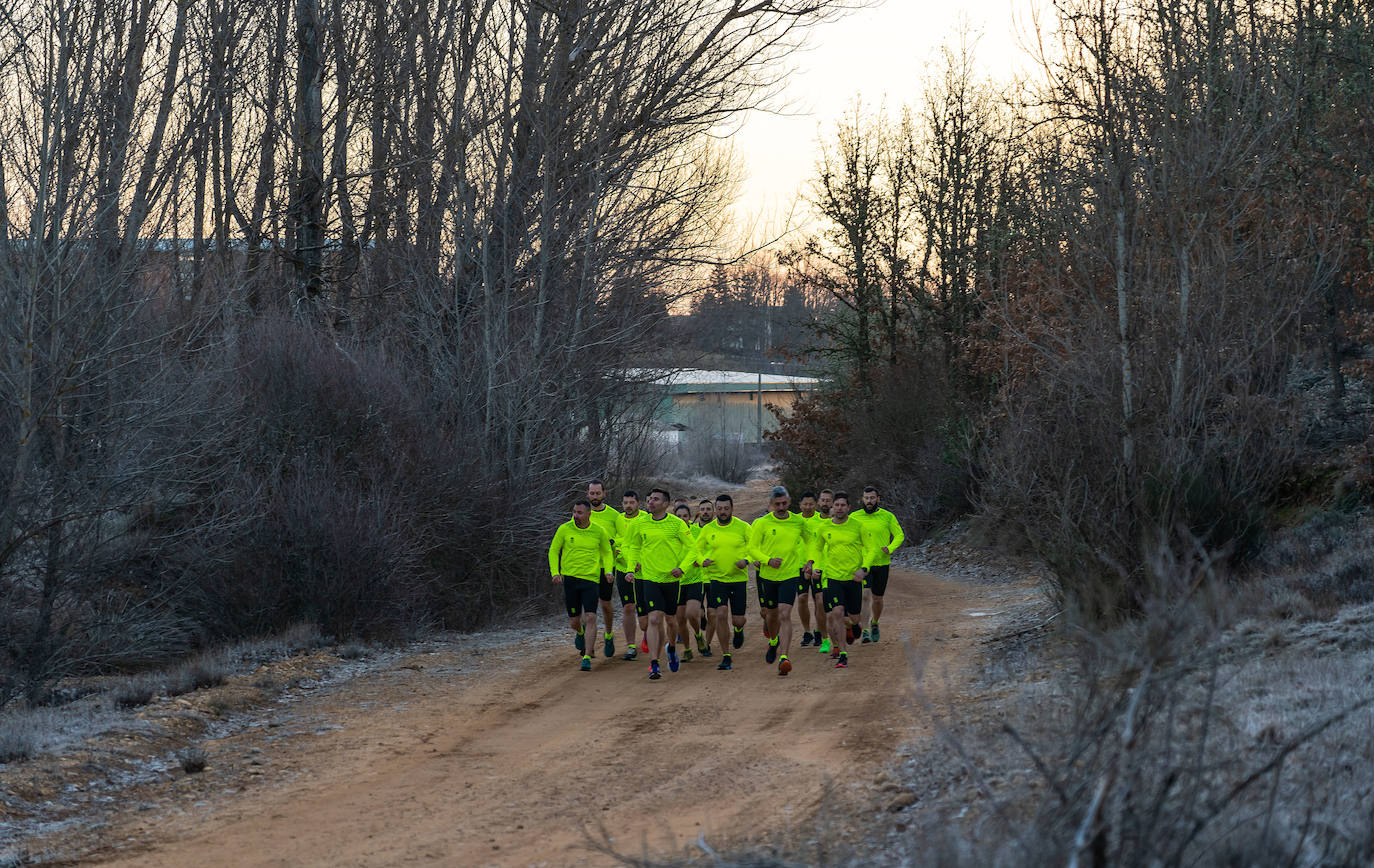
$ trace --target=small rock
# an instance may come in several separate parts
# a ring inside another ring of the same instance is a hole
[[[909,807],[917,802],[917,798],[915,794],[911,792],[906,792],[898,795],[887,805],[887,811],[895,813]]]

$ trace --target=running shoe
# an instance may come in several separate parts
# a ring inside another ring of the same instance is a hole
[[[585,641],[585,637],[583,633],[575,633],[574,640],[574,645],[579,652],[585,651],[586,644]]]
[[[819,645],[823,642],[822,632],[818,630],[814,632],[814,641],[813,639],[815,645]]]
[[[725,654],[716,668],[721,671],[728,671],[732,669],[732,664],[731,655]]]
[[[581,664],[580,667],[581,671],[591,671],[592,667],[590,658],[584,655],[581,660]]]
[[[791,670],[792,666],[789,660],[786,656],[782,656],[778,664],[778,672],[779,676],[787,676]]]
[[[706,658],[710,658],[713,656],[711,647],[708,643],[700,653],[700,656],[705,659]]]
[[[811,645],[813,638],[813,634],[809,631],[803,633],[803,637],[801,643],[801,647],[807,647]]]
[[[735,649],[738,649],[742,647],[744,640],[744,629],[741,627],[734,627],[733,634],[732,644]]]
[[[709,646],[707,645],[704,632],[698,632],[696,639],[697,651],[702,654],[705,655],[709,654]]]
[[[658,661],[652,661],[650,665],[649,674],[649,680],[657,680],[661,678],[661,673]]]
[[[879,626],[877,622],[872,622],[869,629],[869,633],[873,642],[878,642],[880,635]]]
[[[681,662],[689,662],[694,659],[694,651],[690,648],[685,648],[681,656]]]
[[[818,652],[823,654],[830,653],[831,649],[831,640],[828,638],[822,640],[818,649]]]
[[[854,624],[848,624],[846,627],[847,639],[847,643],[855,643],[859,636],[858,627]]]
[[[667,653],[669,669],[672,672],[679,672],[680,664],[674,645],[667,645]]]
[[[831,659],[837,659],[841,656],[841,652],[837,649],[833,649],[830,654]]]
[[[637,659],[638,653],[638,648],[632,645],[625,653],[622,659],[626,661],[633,661]]]
[[[604,641],[604,645],[603,652],[605,657],[609,659],[615,655],[616,646],[612,635],[606,634]]]
[[[646,653],[646,655],[649,651],[646,637],[645,639],[641,639],[639,646],[640,653]]]
[[[771,640],[767,648],[765,657],[766,663],[770,664],[774,663],[777,658],[778,652],[778,645],[776,644],[776,640]]]
[[[840,654],[838,660],[835,665],[835,668],[840,669],[847,668],[847,654]]]
[[[870,644],[873,640],[868,629],[864,629],[862,632],[862,637],[861,644]]]

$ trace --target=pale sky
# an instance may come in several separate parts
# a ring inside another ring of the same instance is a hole
[[[1026,67],[1024,44],[1032,26],[1032,9],[1046,4],[1035,0],[887,0],[879,6],[854,12],[842,20],[816,28],[809,49],[792,56],[794,69],[783,96],[793,105],[790,117],[751,112],[730,143],[747,172],[735,209],[737,222],[777,224],[814,174],[820,137],[832,137],[835,125],[858,95],[869,109],[883,105],[893,117],[903,105],[917,102],[927,68],[938,70],[940,46],[957,41],[961,16],[978,37],[974,56],[994,78],[1007,78]]]

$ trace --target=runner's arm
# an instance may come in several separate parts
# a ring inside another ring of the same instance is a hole
[[[886,548],[889,555],[894,552],[901,546],[905,539],[903,531],[895,516],[889,513],[888,522],[888,528],[891,538]]]
[[[560,574],[560,560],[561,552],[566,536],[566,525],[560,525],[557,529],[549,548],[548,557],[550,572],[557,582],[559,578]]]
[[[614,567],[614,553],[610,538],[606,536],[603,531],[600,547],[600,552],[601,572],[603,576],[613,573]]]

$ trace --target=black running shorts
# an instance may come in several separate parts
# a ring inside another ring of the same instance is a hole
[[[564,576],[563,581],[566,607],[570,617],[577,617],[587,612],[595,612],[598,604],[598,582],[589,580]]]
[[[884,596],[888,582],[890,565],[876,565],[868,568],[868,572],[866,578],[866,585],[874,596]]]
[[[699,603],[703,602],[705,595],[705,582],[680,582],[677,603],[678,606],[683,606],[690,600],[695,600]]]
[[[676,613],[679,582],[652,582],[639,579],[636,583],[636,601],[638,614],[646,616],[654,611],[661,611],[671,615]]]
[[[808,596],[820,592],[820,584],[818,579],[808,579],[806,571],[804,569],[798,578],[798,594],[802,596]]]
[[[747,604],[747,582],[743,581],[732,582],[716,581],[710,581],[710,604],[713,609],[729,605],[733,616],[742,617],[746,614]]]
[[[842,606],[847,616],[858,616],[862,606],[862,582],[853,580],[836,580],[832,579],[828,583],[824,593],[824,607],[827,612]]]
[[[614,573],[614,581],[622,606],[635,605],[635,582],[628,581],[624,572],[617,570]]]
[[[603,573],[601,579],[598,583],[598,592],[599,600],[603,602],[607,602],[611,601],[616,587],[614,574],[610,573]]]
[[[795,577],[776,581],[770,580],[761,580],[760,594],[760,607],[766,609],[773,609],[781,605],[791,606],[795,604],[800,582],[798,578]]]

